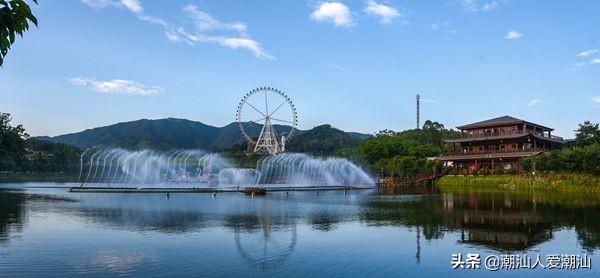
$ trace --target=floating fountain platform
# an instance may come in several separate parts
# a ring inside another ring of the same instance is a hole
[[[244,189],[244,193],[247,195],[266,195],[267,191],[265,188],[253,187],[248,187]]]
[[[296,191],[321,191],[342,190],[346,191],[351,190],[364,190],[373,189],[376,187],[370,186],[355,185],[357,186],[288,186],[254,187],[237,188],[239,187],[223,188],[206,187],[198,188],[157,188],[147,187],[143,188],[129,187],[73,187],[69,188],[69,192],[74,193],[199,193],[232,192],[243,192],[247,194],[263,195],[269,192]]]

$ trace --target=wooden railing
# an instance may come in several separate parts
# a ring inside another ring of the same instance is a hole
[[[514,131],[509,131],[487,132],[483,133],[471,134],[465,133],[463,137],[461,138],[476,138],[489,137],[506,136],[511,135],[528,134],[528,133],[536,135],[542,137],[554,140],[562,141],[565,140],[561,137],[541,132],[536,132],[529,130],[516,130]]]
[[[541,148],[529,148],[529,149],[522,150],[524,149],[508,150],[489,150],[477,151],[457,152],[450,152],[442,154],[441,156],[448,156],[467,155],[490,154],[497,154],[510,153],[531,152],[535,152],[544,150]]]

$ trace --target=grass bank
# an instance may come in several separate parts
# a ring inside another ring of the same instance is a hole
[[[446,187],[457,186],[499,188],[515,190],[536,190],[576,192],[600,192],[600,176],[587,174],[563,173],[553,173],[549,174],[544,174],[504,175],[474,176],[444,176],[437,181],[437,185],[441,187]]]

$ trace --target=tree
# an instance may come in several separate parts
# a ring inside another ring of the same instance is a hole
[[[389,176],[408,178],[429,174],[437,170],[438,165],[434,162],[427,159],[431,157],[439,156],[445,149],[444,139],[456,137],[460,135],[458,132],[446,129],[442,123],[427,120],[422,129],[415,129],[398,132],[387,130],[380,131],[373,137],[364,141],[359,145],[358,152],[359,157],[377,172]]]
[[[26,144],[25,140],[28,136],[24,128],[20,125],[13,127],[10,123],[12,119],[9,113],[0,113],[0,170],[15,170],[15,168],[22,159],[25,153]]]
[[[433,122],[429,120],[428,120],[424,123],[423,128],[425,130],[431,130],[442,131],[445,129],[444,125],[438,122]]]
[[[0,0],[0,68],[3,64],[4,59],[15,40],[17,34],[22,37],[24,32],[29,29],[29,22],[31,22],[37,26],[37,18],[33,15],[29,6],[24,0]],[[37,0],[31,0],[36,4],[37,4]]]
[[[585,121],[583,124],[579,124],[579,129],[575,130],[576,134],[576,144],[580,146],[585,146],[593,144],[600,144],[600,124],[596,123],[591,123],[590,121]]]

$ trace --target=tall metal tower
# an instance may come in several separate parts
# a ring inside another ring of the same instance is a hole
[[[420,96],[418,93],[416,96],[416,128],[419,129],[420,129]]]

